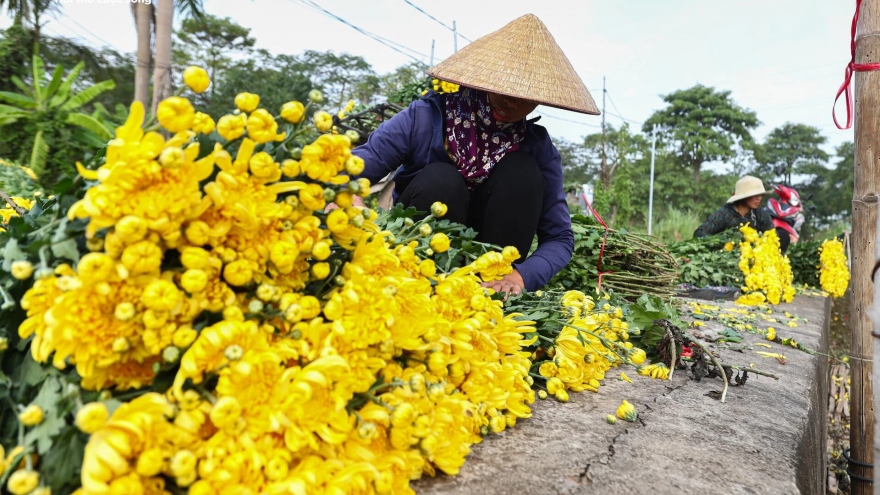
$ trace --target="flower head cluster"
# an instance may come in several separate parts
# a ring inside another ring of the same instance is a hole
[[[298,161],[281,159],[282,144],[297,128],[278,133],[278,122],[259,107],[259,96],[244,93],[235,99],[241,113],[220,118],[217,132],[228,141],[203,150],[194,140],[199,122],[189,101],[176,96],[159,104],[158,121],[173,134],[170,139],[142,129],[143,109],[138,102],[108,148],[106,162],[96,171],[78,169],[93,184],[69,212],[70,218],[85,220],[89,251],[76,264],[61,264],[37,277],[21,302],[29,318],[18,328],[21,338],[30,338],[33,359],[61,368],[74,367],[84,389],[117,391],[153,387],[153,391],[121,405],[111,415],[101,403],[85,406],[76,414],[76,425],[90,436],[82,468],[82,493],[162,493],[168,480],[189,493],[412,493],[408,482],[424,473],[456,473],[481,435],[500,432],[529,416],[533,399],[525,334],[534,331],[533,323],[509,316],[479,283],[510,272],[516,249],[487,254],[468,266],[439,271],[433,259],[432,240],[419,234],[401,239],[376,227],[376,212],[351,205],[352,194],[369,194],[369,183],[348,178],[362,169],[347,136],[326,134],[305,147]],[[625,340],[625,326],[605,312],[588,321],[585,313],[572,323],[595,329],[603,340]],[[609,364],[598,358],[596,366],[572,373],[567,388],[586,388]],[[206,86],[199,71],[190,71],[193,90]],[[288,121],[302,121],[298,105],[288,105]],[[341,208],[324,213],[325,205],[333,200]],[[156,379],[157,374],[173,378],[169,387]]]
[[[744,275],[743,295],[736,301],[740,304],[755,305],[767,302],[778,305],[781,301],[790,302],[796,293],[792,284],[793,278],[791,267],[788,258],[782,255],[779,248],[779,240],[774,230],[769,230],[760,235],[748,225],[744,225],[741,229],[744,239],[740,246],[741,251],[739,267]]]
[[[547,392],[559,398],[559,391],[571,390],[577,392],[585,390],[597,392],[607,370],[620,363],[627,361],[633,364],[642,364],[645,359],[645,352],[632,346],[628,339],[629,324],[622,320],[622,309],[605,302],[600,308],[591,297],[579,291],[568,291],[561,298],[561,310],[568,320],[556,338],[552,350],[552,360],[547,360],[537,365],[539,374],[547,379]]]
[[[436,79],[432,79],[432,88],[435,92],[440,93],[454,93],[458,91],[460,87],[458,84],[440,80],[435,78]]]
[[[849,284],[850,274],[843,245],[838,239],[830,239],[823,242],[819,250],[820,268],[820,281],[822,289],[827,292],[835,298],[839,298],[843,296]]]

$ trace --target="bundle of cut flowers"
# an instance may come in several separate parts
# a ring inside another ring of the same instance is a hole
[[[760,235],[753,229],[747,225],[743,225],[740,229],[743,235],[743,240],[740,244],[740,256],[739,267],[744,276],[744,283],[742,288],[744,295],[738,299],[737,303],[747,305],[755,305],[764,303],[777,304],[781,302],[791,302],[795,294],[795,290],[792,284],[793,276],[788,258],[782,255],[779,246],[779,240],[775,230],[769,230]]]

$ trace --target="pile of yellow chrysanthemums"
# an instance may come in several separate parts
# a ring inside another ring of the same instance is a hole
[[[599,307],[592,297],[575,290],[565,292],[561,299],[561,310],[568,320],[548,350],[548,359],[539,365],[538,372],[546,380],[546,389],[538,392],[539,398],[546,398],[548,394],[563,402],[569,399],[567,390],[578,392],[586,390],[597,392],[606,373],[610,368],[622,363],[641,365],[646,359],[645,350],[634,348],[629,339],[629,324],[622,320],[623,314],[622,308],[613,306],[606,302]]]
[[[442,272],[431,257],[450,248],[447,235],[431,231],[430,220],[445,212],[440,204],[403,239],[377,229],[373,210],[352,206],[353,195],[369,195],[368,181],[349,179],[364,168],[347,135],[323,134],[302,149],[301,159],[276,160],[268,146],[288,138],[270,111],[259,107],[259,96],[241,93],[235,100],[238,110],[217,120],[194,109],[188,99],[174,95],[158,104],[157,121],[170,135],[144,128],[144,108],[137,102],[107,148],[105,163],[94,171],[78,165],[79,174],[91,184],[83,198],[69,209],[68,218],[88,221],[80,262],[50,267],[17,261],[15,276],[34,282],[20,303],[29,316],[18,330],[36,361],[62,369],[74,367],[83,389],[119,392],[156,387],[110,411],[104,402],[87,403],[76,411],[76,425],[90,435],[83,460],[81,494],[156,494],[185,489],[190,495],[268,493],[281,494],[412,493],[408,483],[423,473],[457,473],[473,445],[488,431],[499,432],[528,416],[535,397],[528,378],[531,361],[522,348],[532,323],[515,320],[479,283],[510,273],[516,249],[488,253],[466,266]],[[586,348],[572,335],[570,348],[561,344],[559,377],[572,388],[594,386],[603,366],[585,361]],[[12,493],[28,493],[40,484],[38,467],[29,463],[8,477]],[[292,101],[281,108],[281,119],[301,126],[306,106]],[[189,70],[183,75],[191,89],[206,88],[204,71]],[[194,138],[216,130],[223,140],[204,150]],[[331,130],[321,111],[314,116],[317,129]],[[173,379],[167,390],[154,380],[171,372]],[[617,320],[613,332],[625,335],[626,327]],[[583,318],[578,323],[588,328],[597,323]],[[331,201],[340,207],[325,213]],[[39,424],[32,415],[25,426]]]
[[[767,231],[760,235],[748,225],[743,225],[740,230],[745,238],[740,244],[741,253],[739,267],[744,275],[743,295],[736,302],[740,304],[753,305],[765,303],[778,304],[782,301],[790,302],[795,294],[792,271],[788,258],[782,255],[779,246],[779,240],[774,229]]]
[[[829,293],[832,297],[839,298],[843,296],[849,284],[850,277],[850,273],[843,244],[838,239],[830,239],[823,242],[819,249],[820,271],[820,283],[823,290]]]

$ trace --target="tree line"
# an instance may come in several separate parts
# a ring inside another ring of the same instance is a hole
[[[840,144],[831,156],[823,148],[827,141],[818,128],[804,124],[788,123],[772,130],[763,141],[756,140],[751,133],[761,124],[755,112],[736,104],[731,92],[701,85],[663,95],[664,106],[652,114],[640,128],[632,128],[627,122],[620,126],[606,125],[605,131],[586,135],[579,143],[558,139],[556,143],[562,156],[566,184],[573,190],[585,182],[595,186],[595,208],[619,227],[644,227],[647,222],[652,133],[656,129],[654,196],[654,221],[661,219],[670,209],[693,214],[702,219],[723,204],[730,196],[738,179],[747,174],[761,178],[768,189],[779,182],[794,185],[803,198],[810,195],[807,231],[825,228],[836,223],[849,221],[853,187],[853,143]]]

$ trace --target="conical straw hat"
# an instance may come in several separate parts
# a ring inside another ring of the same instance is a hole
[[[438,79],[485,91],[526,99],[550,106],[582,113],[596,115],[600,113],[590,93],[546,27],[535,15],[527,14],[511,22],[502,28],[478,39],[429,70],[428,74]]]

